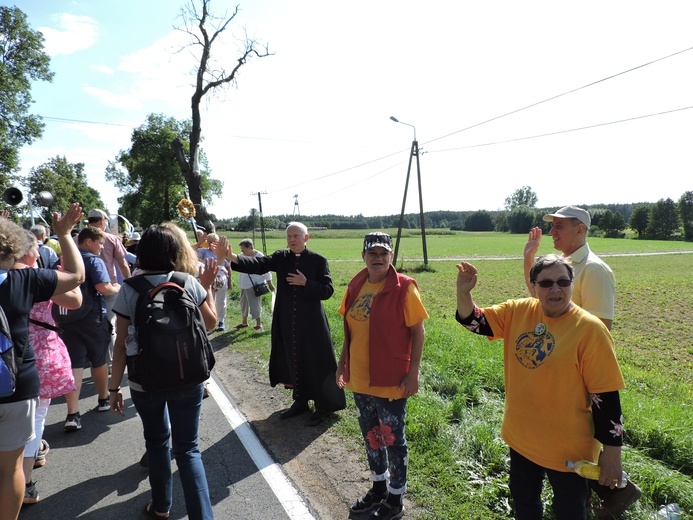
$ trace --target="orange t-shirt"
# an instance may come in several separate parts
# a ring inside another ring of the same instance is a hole
[[[349,363],[350,379],[346,386],[348,390],[358,393],[362,393],[384,398],[399,399],[403,397],[404,388],[400,390],[397,386],[389,387],[376,387],[370,385],[370,340],[370,314],[371,304],[376,295],[384,288],[386,280],[375,284],[365,281],[347,314],[345,306],[346,292],[339,309],[340,314],[345,315],[350,335]],[[410,327],[426,319],[428,315],[421,301],[420,294],[416,286],[412,282],[405,298],[404,311],[405,324]]]

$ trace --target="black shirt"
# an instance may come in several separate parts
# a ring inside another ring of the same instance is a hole
[[[34,303],[49,300],[55,291],[57,284],[57,274],[55,270],[26,268],[7,271],[7,279],[0,285],[0,303],[7,317],[12,340],[16,355],[21,359],[24,350],[24,357],[17,376],[16,389],[13,395],[0,400],[0,404],[23,401],[38,396],[40,388],[38,374],[35,364],[35,357],[34,352],[29,342],[28,327],[28,319],[30,311]]]

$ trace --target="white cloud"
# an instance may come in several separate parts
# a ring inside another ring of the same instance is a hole
[[[59,28],[45,27],[38,28],[45,38],[45,49],[47,54],[51,56],[62,54],[72,54],[80,50],[88,49],[97,41],[98,35],[98,23],[90,17],[84,16],[78,16],[65,13],[56,16],[56,24]]]
[[[89,69],[99,72],[101,72],[107,75],[111,75],[111,77],[114,73],[114,70],[110,67],[103,65],[92,65]]]
[[[87,85],[82,87],[86,93],[96,98],[106,106],[119,109],[136,110],[140,109],[141,104],[138,98],[130,93],[119,94],[114,92],[110,92],[101,88],[100,88]]]

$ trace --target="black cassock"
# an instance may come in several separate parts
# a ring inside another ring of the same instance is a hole
[[[251,274],[262,274],[273,270],[277,275],[277,291],[271,329],[271,349],[269,372],[271,387],[280,384],[293,389],[293,399],[298,400],[314,400],[317,409],[328,412],[344,409],[346,404],[344,391],[336,385],[335,377],[337,365],[329,325],[321,302],[331,297],[334,291],[327,260],[320,254],[305,249],[298,255],[288,250],[279,250],[267,256],[259,257],[238,256],[238,264],[231,263],[233,270]],[[287,283],[287,274],[301,272],[307,279],[306,286],[294,286]]]

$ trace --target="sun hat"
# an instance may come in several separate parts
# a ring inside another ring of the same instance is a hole
[[[556,218],[576,218],[588,228],[591,226],[591,218],[588,211],[576,206],[566,206],[551,214],[544,215],[543,221],[552,222]]]
[[[367,234],[364,240],[363,251],[366,251],[372,248],[377,246],[382,247],[389,251],[392,251],[392,239],[390,235],[382,232],[375,232]]]
[[[109,219],[108,215],[102,210],[97,208],[96,208],[89,211],[88,216],[89,219],[94,219],[98,218],[99,219],[103,219],[108,221]]]

